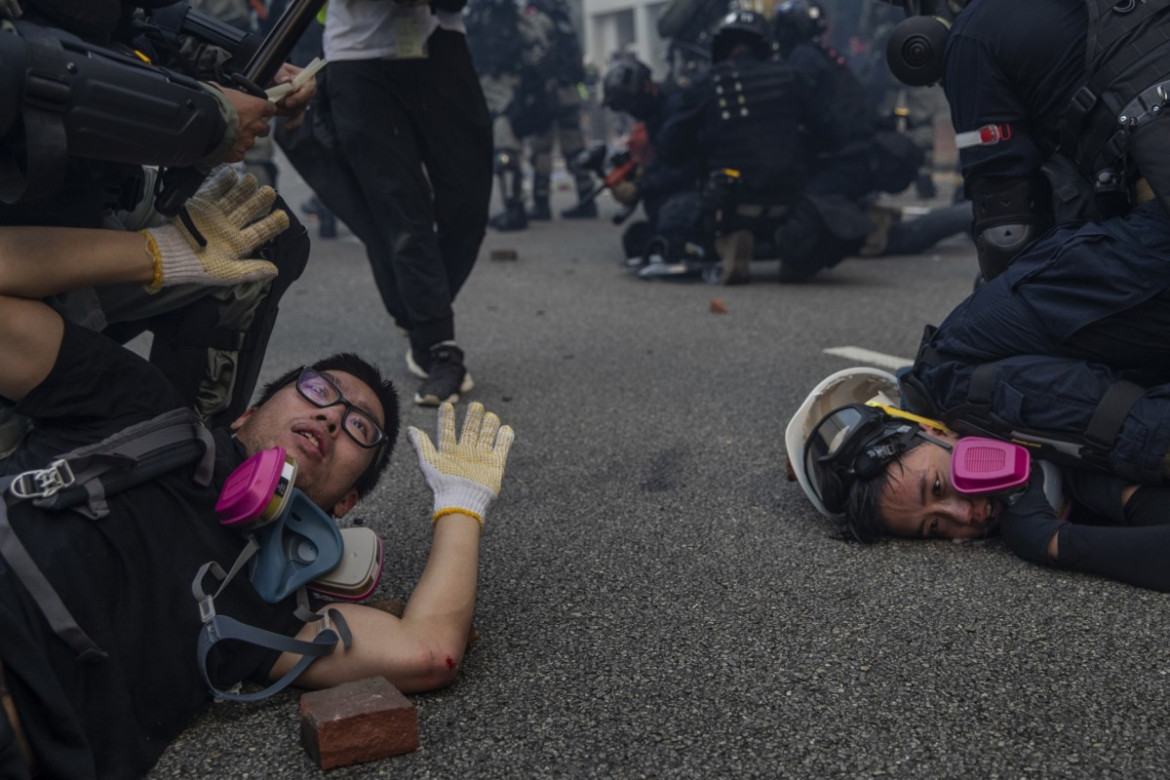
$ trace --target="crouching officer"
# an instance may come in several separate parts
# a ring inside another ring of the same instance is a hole
[[[658,138],[658,150],[667,164],[682,165],[696,161],[702,172],[702,179],[711,185],[706,197],[716,250],[721,264],[720,283],[739,284],[749,282],[749,265],[753,256],[756,234],[769,235],[803,192],[806,160],[805,127],[811,136],[839,138],[843,132],[818,96],[785,64],[772,60],[766,20],[757,12],[738,10],[726,16],[712,42],[712,70],[680,94]]]
[[[611,189],[614,199],[631,209],[641,204],[646,218],[632,223],[623,233],[622,241],[628,268],[650,276],[665,270],[687,271],[684,257],[707,263],[711,254],[703,246],[703,237],[696,228],[701,221],[699,176],[700,172],[698,161],[693,159],[682,165],[667,165],[656,151],[659,135],[668,112],[668,95],[663,86],[654,81],[649,66],[635,59],[618,61],[605,75],[603,105],[611,110],[628,114],[644,126],[648,160],[634,179],[621,182]],[[648,270],[648,259],[655,255],[665,261]]]
[[[909,15],[892,33],[888,58],[895,75],[912,86],[942,81],[951,109],[966,193],[974,203],[974,232],[982,276],[988,280],[1001,273],[1018,254],[1054,225],[1117,217],[1155,195],[1166,205],[1170,203],[1170,125],[1161,118],[1170,90],[1170,45],[1163,33],[1170,21],[1170,8],[1164,4],[1086,0],[1082,2],[1039,0],[1022,6],[1003,0],[986,0],[967,6],[966,0],[896,0]]]

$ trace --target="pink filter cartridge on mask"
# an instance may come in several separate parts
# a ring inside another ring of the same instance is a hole
[[[975,495],[998,493],[1011,490],[1026,484],[1029,478],[1031,458],[1028,450],[1019,445],[983,437],[963,437],[957,442],[952,450],[951,465],[951,477],[953,486],[958,493]]]
[[[223,525],[244,528],[259,527],[267,524],[279,517],[286,507],[291,494],[296,472],[296,463],[281,446],[255,453],[234,470],[227,480],[216,504],[216,511]]]

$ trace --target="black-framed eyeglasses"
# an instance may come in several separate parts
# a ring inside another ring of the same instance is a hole
[[[385,433],[370,414],[356,406],[343,395],[338,387],[326,375],[311,368],[302,368],[295,384],[297,391],[307,401],[320,409],[340,404],[344,405],[343,420],[343,430],[358,445],[365,448],[375,448],[385,440]]]

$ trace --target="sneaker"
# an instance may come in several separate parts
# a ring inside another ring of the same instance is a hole
[[[694,270],[685,263],[681,262],[667,261],[661,258],[652,257],[649,261],[636,272],[637,276],[642,279],[683,278],[696,275]]]
[[[406,355],[406,361],[407,367],[411,374],[421,379],[426,379],[429,375],[428,369],[431,361],[429,354],[422,356],[416,356],[412,348],[408,348]]]
[[[427,406],[437,406],[444,402],[457,403],[463,393],[469,392],[474,386],[470,376],[463,364],[464,352],[453,344],[440,344],[431,348],[430,353],[431,360],[427,372],[427,377],[420,386],[414,398],[416,404]]]
[[[408,348],[406,355],[406,365],[411,374],[421,379],[427,379],[429,376],[429,370],[433,360],[430,353],[415,354],[412,349]],[[466,387],[461,389],[461,392],[466,392],[473,388],[473,382],[468,371],[464,380]]]
[[[533,207],[528,211],[527,216],[528,220],[541,221],[547,221],[552,219],[551,211],[548,198],[547,197],[541,198],[534,198]]]

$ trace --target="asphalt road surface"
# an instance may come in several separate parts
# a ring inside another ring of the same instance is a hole
[[[486,518],[476,619],[480,637],[453,687],[416,697],[421,748],[408,755],[331,771],[330,778],[790,777],[1165,778],[1170,764],[1169,600],[1161,594],[1025,563],[995,539],[970,543],[884,542],[868,548],[840,541],[785,475],[784,426],[804,396],[824,375],[859,362],[826,350],[865,349],[895,362],[913,355],[924,324],[939,321],[969,290],[977,266],[969,240],[951,239],[926,256],[847,262],[801,286],[778,285],[775,263],[758,263],[752,285],[732,289],[687,282],[640,281],[623,270],[612,201],[602,201],[603,219],[536,223],[524,233],[488,233],[478,266],[457,302],[457,329],[477,386],[471,395],[517,430],[502,494]],[[315,241],[309,269],[286,297],[264,367],[266,377],[338,349],[359,351],[384,367],[402,389],[406,423],[433,430],[434,411],[409,404],[416,383],[403,364],[406,342],[383,313],[361,245],[344,232],[338,241]],[[290,692],[258,705],[216,703],[166,754],[150,777],[293,778],[322,776],[298,743],[298,694]],[[387,555],[378,598],[405,598],[421,570],[428,550],[430,497],[406,440],[400,436],[387,480],[353,513],[385,536]],[[304,198],[303,186],[287,175],[283,190],[294,205]],[[516,261],[491,261],[489,251],[515,248]],[[557,211],[572,199],[563,189],[554,194]],[[710,312],[717,297],[727,313]]]

